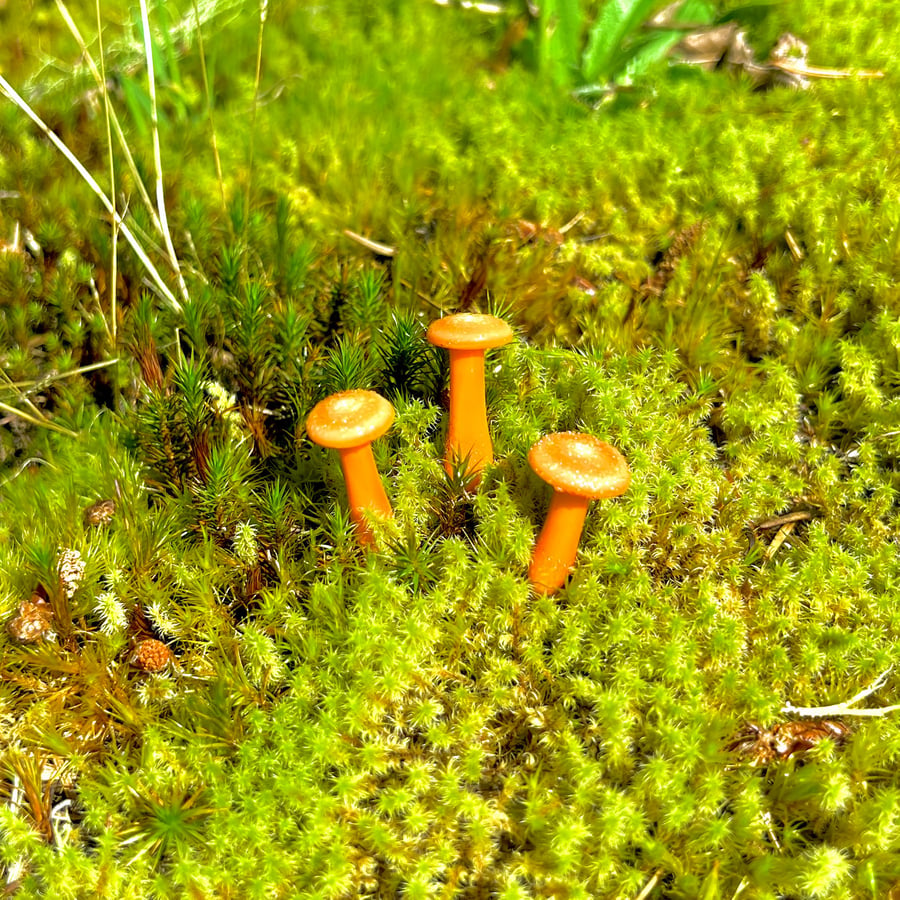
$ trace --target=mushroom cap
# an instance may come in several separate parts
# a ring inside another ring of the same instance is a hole
[[[461,313],[451,315],[432,321],[427,332],[427,338],[432,344],[449,349],[486,349],[501,346],[510,342],[513,337],[512,329],[505,321],[497,317],[483,314]]]
[[[366,390],[351,390],[331,395],[316,405],[308,416],[306,424],[307,433],[312,441],[322,446],[337,449],[346,449],[364,445],[383,435],[390,427],[394,419],[394,409],[390,402],[374,392]]]
[[[558,491],[592,499],[603,499],[617,496],[625,492],[630,484],[631,476],[627,462],[618,450],[594,436],[575,432],[562,432],[548,435],[539,440],[532,448],[529,454],[529,462],[535,472]]]

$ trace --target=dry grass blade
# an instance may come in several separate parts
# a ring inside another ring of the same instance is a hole
[[[83,58],[100,92],[109,111],[111,125],[115,131],[119,147],[124,155],[126,164],[153,223],[154,227],[161,232],[162,228],[152,201],[140,175],[114,108],[108,102],[105,74],[99,71],[80,32],[62,0],[56,0],[57,9],[81,49]],[[101,66],[104,62],[102,36],[100,34],[101,50]],[[115,192],[111,189],[111,193],[115,197]]]
[[[74,438],[78,438],[78,433],[58,425],[45,417],[37,410],[37,415],[33,415],[21,409],[11,406],[0,401],[0,410],[24,420],[38,427],[44,428],[58,432]]]
[[[15,105],[26,114],[75,169],[99,199],[118,225],[122,233],[150,275],[154,286],[175,312],[180,314],[182,310],[181,304],[166,284],[161,275],[111,201],[87,169],[58,136],[53,132],[28,103],[9,83],[4,77],[0,74],[0,91]]]
[[[900,709],[900,704],[883,707],[855,709],[854,705],[884,687],[892,668],[892,666],[879,675],[871,685],[858,693],[848,700],[841,703],[817,707],[797,707],[789,702],[782,707],[782,713],[803,717],[819,718],[829,716],[851,716],[874,717],[882,716]]]
[[[93,364],[66,372],[48,376],[37,381],[21,382],[12,382],[4,372],[0,371],[0,388],[6,387],[12,391],[16,396],[20,406],[16,407],[0,401],[0,410],[24,420],[37,427],[44,428],[73,437],[78,437],[78,433],[57,424],[46,417],[24,393],[23,388],[29,388],[42,387],[59,380],[117,364],[119,360],[114,359]]]
[[[108,90],[105,89],[106,81],[105,58],[103,46],[103,34],[100,10],[100,0],[96,0],[95,7],[98,31],[99,53],[103,91],[104,111],[108,156],[110,187],[110,193],[112,197],[116,196],[115,168],[112,141],[111,124],[111,107]],[[110,321],[107,331],[114,348],[117,340],[117,256],[118,226],[114,218],[112,224],[112,243],[110,267],[110,283],[109,287],[110,301]]]
[[[756,530],[768,530],[781,527],[787,524],[811,520],[813,517],[813,512],[803,510],[790,513],[763,521],[752,526]]]
[[[15,382],[11,381],[7,381],[7,386],[15,389],[30,388],[38,386],[42,387],[63,379],[107,367],[117,364],[120,360],[117,358],[87,365],[61,373],[50,374],[38,380],[20,381]]]
[[[356,233],[348,229],[344,229],[343,234],[355,242],[376,254],[380,256],[389,257],[393,257],[397,251],[394,247],[372,240]]]
[[[172,242],[166,214],[158,120],[153,52],[148,10],[146,0],[141,0],[140,4],[148,78],[148,84],[151,112],[151,127],[153,144],[158,214],[163,238],[170,261],[177,278],[182,297],[186,301],[190,300]]]
[[[663,873],[663,869],[657,869],[648,880],[641,891],[636,895],[635,900],[645,900],[652,893],[659,881]]]
[[[884,78],[884,72],[872,70],[836,69],[804,65],[796,65],[786,62],[774,62],[770,64],[788,73],[806,77],[811,77],[828,79],[859,78]]]

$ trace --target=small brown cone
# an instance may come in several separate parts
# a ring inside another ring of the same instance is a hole
[[[165,644],[155,639],[148,638],[140,641],[136,646],[130,660],[131,664],[142,671],[155,673],[164,670],[172,659],[172,653]]]
[[[116,504],[114,500],[107,499],[98,501],[87,508],[84,513],[84,517],[85,525],[89,527],[98,527],[106,525],[111,521],[115,514],[116,510]]]

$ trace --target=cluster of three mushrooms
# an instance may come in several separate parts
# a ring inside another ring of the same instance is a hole
[[[544,436],[530,451],[529,462],[537,474],[555,488],[546,521],[533,552],[528,578],[537,592],[549,594],[561,587],[574,563],[589,500],[617,496],[626,490],[631,479],[627,464],[619,451],[590,435],[567,432]],[[493,460],[493,448],[487,424],[484,377],[484,351],[510,342],[513,331],[498,317],[473,314],[457,314],[433,321],[426,336],[434,344],[450,351],[450,386],[449,419],[444,465],[449,473],[461,465],[471,484],[477,484],[483,468]],[[374,537],[364,515],[368,511],[390,518],[392,511],[372,456],[371,443],[386,432],[392,423],[395,411],[389,402],[372,391],[354,390],[332,395],[315,406],[307,421],[307,433],[313,442],[339,451],[351,512],[361,544],[374,547]]]

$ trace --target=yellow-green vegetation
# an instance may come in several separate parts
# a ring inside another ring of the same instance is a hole
[[[807,40],[815,65],[883,71],[884,79],[842,79],[762,92],[728,74],[657,65],[595,110],[531,67],[518,44],[520,5],[496,14],[414,0],[369,4],[152,3],[146,11],[125,2],[52,7],[39,1],[1,4],[0,75],[23,103],[0,98],[0,872],[12,897],[619,898],[887,898],[900,887],[900,671],[900,336],[899,9],[833,1],[715,8],[742,21],[762,56],[785,30]],[[627,494],[591,507],[572,580],[550,598],[530,592],[526,571],[551,491],[528,467],[527,451],[543,433],[584,430],[619,448],[633,471]],[[460,309],[491,311],[513,324],[517,340],[488,354],[487,387],[495,461],[470,493],[465,472],[443,469],[447,356],[424,339],[431,318]],[[306,415],[329,392],[375,389],[396,406],[394,427],[373,446],[396,519],[374,525],[380,551],[364,553],[355,541],[337,458],[305,437]],[[27,105],[82,163],[115,207],[116,217],[22,108]],[[837,707],[805,717],[788,707]],[[372,251],[344,230],[386,245]]]

